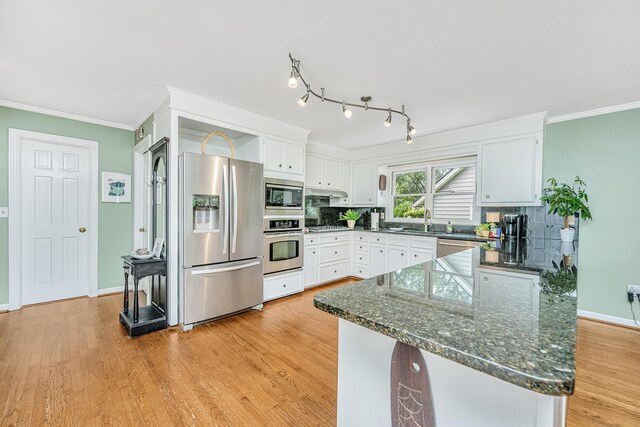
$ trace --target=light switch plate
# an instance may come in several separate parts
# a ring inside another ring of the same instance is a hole
[[[0,218],[7,218],[8,216],[8,207],[0,207]]]

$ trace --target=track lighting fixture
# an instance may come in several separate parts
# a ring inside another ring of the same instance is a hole
[[[288,86],[291,88],[297,88],[297,78],[295,70],[295,68],[291,70],[290,76],[288,82]]]
[[[307,93],[301,97],[298,101],[298,105],[301,107],[304,107],[308,101],[309,97],[309,90],[307,87]]]
[[[325,89],[321,87],[320,95],[311,88],[310,84],[306,82],[300,72],[300,61],[296,59],[289,53],[292,67],[288,83],[290,88],[297,88],[298,77],[306,87],[307,93],[298,100],[298,105],[303,108],[308,101],[310,94],[324,101],[342,105],[343,114],[348,118],[352,117],[352,111],[346,106],[362,108],[365,110],[384,111],[388,111],[388,115],[384,123],[384,127],[391,127],[392,114],[398,114],[405,118],[407,122],[407,145],[413,142],[412,136],[416,133],[416,129],[410,124],[411,120],[409,116],[405,113],[404,105],[401,106],[401,110],[397,110],[390,108],[386,108],[374,107],[370,105],[372,98],[369,96],[362,96],[360,99],[363,104],[353,103],[329,98],[325,96]]]
[[[346,108],[346,102],[342,102],[342,110],[344,114],[347,118],[350,118],[352,116],[352,112],[350,109]]]
[[[386,127],[390,127],[391,126],[392,116],[391,109],[389,109],[389,114],[384,123],[385,128]]]

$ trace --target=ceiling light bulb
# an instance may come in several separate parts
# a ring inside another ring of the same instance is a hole
[[[303,107],[305,106],[307,102],[309,97],[309,93],[307,92],[306,94],[301,97],[298,101],[298,105],[301,107]]]
[[[347,103],[343,102],[343,112],[346,117],[349,118],[352,116],[352,111],[347,108],[346,109],[346,104]]]
[[[297,76],[295,70],[296,69],[292,69],[288,82],[288,86],[291,88],[296,88],[297,86]]]
[[[411,135],[409,135],[411,134],[407,135],[406,143],[408,144],[412,144],[413,142]]]
[[[412,125],[408,124],[407,129],[408,129],[408,133],[411,135],[415,135],[416,131],[416,130]]]
[[[386,127],[390,127],[391,125],[392,117],[391,112],[389,109],[389,114],[384,123],[385,128]]]

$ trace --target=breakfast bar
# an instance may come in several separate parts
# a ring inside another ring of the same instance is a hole
[[[576,289],[567,289],[566,283],[573,283],[577,273],[575,247],[561,244],[558,240],[531,241],[519,250],[531,252],[528,259],[538,259],[537,265],[518,263],[498,244],[489,244],[318,293],[314,300],[315,307],[339,317],[338,370],[338,426],[344,426],[564,426],[567,398],[573,391],[575,379]]]

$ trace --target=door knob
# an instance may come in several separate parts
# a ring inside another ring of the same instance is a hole
[[[79,231],[80,233],[84,233],[86,232],[86,228],[85,227],[81,227],[80,229],[79,227]]]
[[[139,232],[145,232],[145,230],[146,232],[145,227],[140,227],[139,230]]]

